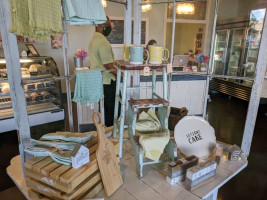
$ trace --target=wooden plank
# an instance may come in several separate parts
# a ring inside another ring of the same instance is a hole
[[[104,129],[102,122],[102,117],[100,113],[94,113],[93,118],[94,123],[97,129],[98,137],[98,145],[96,153],[97,161],[98,165],[101,175],[105,191],[108,197],[109,196],[111,195],[123,184],[119,166],[117,162],[117,159],[115,149],[113,143],[106,137]],[[95,121],[97,116],[98,116],[99,122]]]
[[[100,172],[93,174],[92,177],[88,177],[81,186],[80,186],[74,190],[71,194],[67,194],[62,192],[61,191],[39,182],[34,180],[35,179],[27,178],[26,181],[27,185],[34,190],[47,196],[54,199],[58,199],[71,200],[76,199],[76,197],[78,197],[84,194],[99,181],[101,180],[101,177],[99,173]]]
[[[47,157],[44,156],[40,157],[34,157],[33,159],[29,160],[24,163],[25,167],[25,168],[32,169],[32,166],[37,163],[46,158]]]
[[[96,155],[95,153],[92,155],[90,155],[90,162],[87,164],[81,167],[76,169],[74,168],[72,168],[65,173],[61,175],[60,176],[60,181],[64,183],[68,183],[67,184],[74,180],[76,178],[81,175],[86,177],[83,173],[92,166],[96,163]]]
[[[54,180],[46,176],[41,175],[41,174],[34,171],[33,170],[25,169],[26,172],[28,176],[36,181],[39,181],[54,188],[67,193],[71,193],[74,188],[71,188],[71,185],[66,184],[59,181]]]
[[[29,187],[35,191],[39,192],[40,193],[53,199],[67,199],[69,198],[65,195],[61,193],[63,192],[60,191],[49,187],[36,181],[35,180],[30,178],[26,178],[26,182],[28,187]]]
[[[92,194],[99,192],[99,189],[100,191],[103,187],[103,185],[101,180],[100,173],[99,175],[100,179],[92,186],[88,189],[90,190],[85,191],[87,192],[82,193],[73,199],[76,200],[84,199],[85,196],[87,196],[87,194],[92,192]]]
[[[241,148],[244,153],[248,156],[250,151],[251,144],[255,126],[258,110],[260,100],[261,96],[262,87],[266,70],[267,60],[267,16],[265,13],[264,27],[263,25],[262,35],[258,56],[256,69],[255,74],[255,78],[253,83],[249,105],[246,120],[243,136]]]
[[[0,27],[1,35],[3,42],[3,46],[6,62],[6,67],[8,75],[8,81],[10,89],[10,94],[12,102],[12,106],[14,114],[15,124],[17,128],[18,132],[19,151],[20,151],[22,165],[24,171],[24,162],[32,158],[32,155],[25,153],[24,149],[30,146],[30,128],[25,99],[24,88],[22,82],[21,68],[19,52],[16,35],[8,31],[11,25],[11,21],[9,5],[9,0],[2,0],[0,3]]]
[[[97,143],[97,138],[95,137],[93,138],[87,142],[87,148],[89,148],[93,146],[93,145]]]
[[[90,157],[91,159],[91,155],[95,153],[97,148],[97,144],[93,145],[93,146],[89,148]]]
[[[46,166],[41,169],[41,174],[46,175],[44,176],[49,176],[50,175],[50,171],[51,172],[62,165],[62,164],[55,162],[54,162],[50,163],[50,164]]]
[[[87,177],[94,173],[95,171],[99,170],[96,160],[94,160],[94,164],[89,168],[85,171],[83,172],[82,176],[80,176],[75,179],[71,182],[71,187],[74,188],[80,184],[84,179],[83,176]]]
[[[95,158],[95,160],[89,163],[91,164],[87,166],[86,170],[82,172],[82,176],[81,173],[79,176],[75,176],[75,180],[74,178],[71,183],[65,183],[59,180],[54,180],[47,176],[45,176],[32,170],[26,169],[26,172],[29,177],[33,178],[38,181],[42,182],[55,188],[65,192],[68,193],[70,193],[86,179],[98,170],[98,166]]]
[[[71,166],[63,165],[62,165],[50,173],[50,177],[55,180],[59,180],[60,176],[61,175],[70,169],[71,169]]]
[[[42,168],[53,162],[54,162],[52,158],[50,157],[46,157],[46,158],[37,163],[33,165],[32,164],[32,169],[37,172],[40,172]]]
[[[33,190],[29,189],[29,193],[28,191],[29,195],[29,196],[31,199],[38,200],[52,200],[49,198],[44,196],[44,195],[37,192]]]
[[[96,186],[92,189],[94,190],[92,190],[82,199],[85,200],[89,200],[93,198],[103,189],[103,185],[101,181],[99,181],[100,182],[97,182]]]

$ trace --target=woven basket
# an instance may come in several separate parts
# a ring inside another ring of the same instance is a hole
[[[180,108],[171,107],[171,109],[169,117],[168,124],[169,130],[173,131],[176,125],[182,118],[188,114],[188,112],[187,108],[184,107]]]

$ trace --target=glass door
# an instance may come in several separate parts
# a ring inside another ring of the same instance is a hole
[[[215,45],[213,61],[213,69],[212,73],[215,74],[219,75],[223,75],[225,65],[225,61],[227,45],[227,30],[222,30],[224,31],[218,31],[216,32]]]
[[[245,30],[244,28],[240,29],[236,29],[230,30],[229,37],[228,53],[227,52],[226,64],[224,74],[230,76],[239,76],[240,74],[240,70],[239,66],[241,61],[241,57],[242,53]]]
[[[266,9],[259,9],[257,10],[252,10],[250,14],[250,19],[248,32],[246,40],[246,44],[244,54],[242,69],[242,76],[246,77],[250,77],[252,78],[254,77],[257,61],[257,60],[261,38],[262,28],[263,30],[263,25]],[[245,86],[246,85],[252,85],[252,81],[244,81]]]

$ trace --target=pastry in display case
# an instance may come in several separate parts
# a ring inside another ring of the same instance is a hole
[[[25,96],[29,118],[30,125],[33,126],[47,123],[64,119],[64,111],[62,103],[61,81],[56,79],[59,75],[58,69],[56,64],[52,57],[29,57],[20,59],[21,67],[21,72],[24,86]],[[3,132],[14,130],[16,129],[14,121],[13,111],[12,106],[10,94],[10,90],[8,80],[8,75],[6,67],[6,62],[4,58],[0,58],[0,126],[1,128],[0,133]]]

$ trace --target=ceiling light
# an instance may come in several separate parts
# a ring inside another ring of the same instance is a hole
[[[107,7],[107,3],[106,0],[101,0],[103,7]]]
[[[141,10],[142,8],[142,12],[146,12],[150,10],[151,10],[152,7],[151,4],[146,4],[148,5],[142,5]]]
[[[194,14],[195,12],[194,4],[192,3],[179,3],[177,7],[177,14]]]

